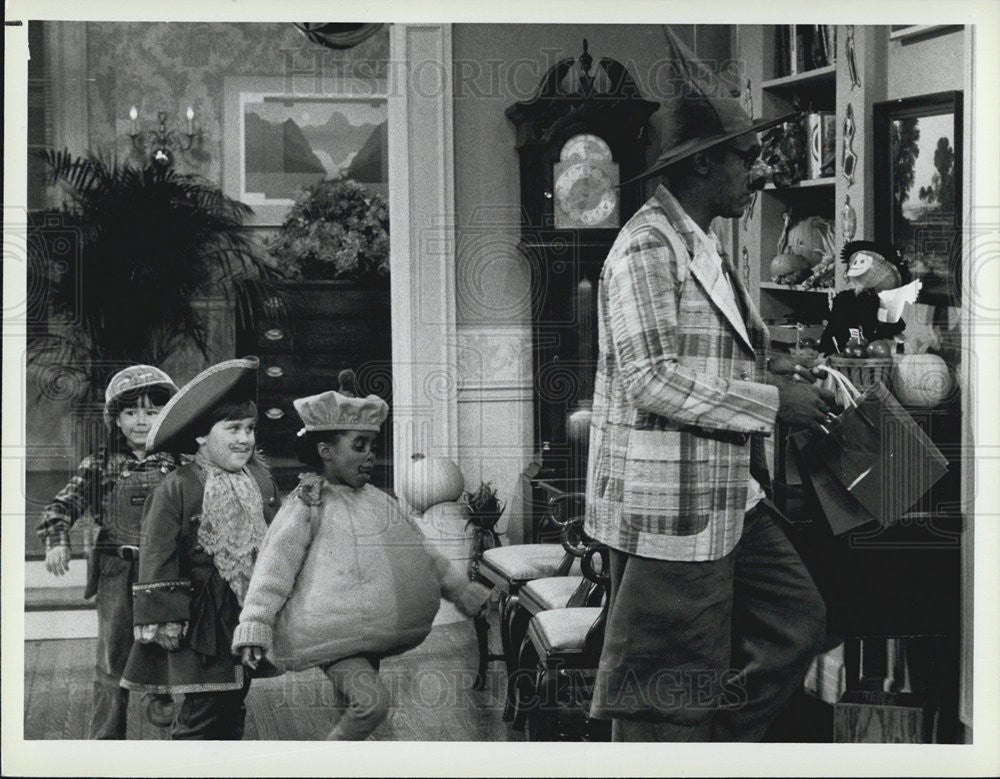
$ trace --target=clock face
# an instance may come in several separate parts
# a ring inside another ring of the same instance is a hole
[[[619,227],[619,217],[618,165],[610,161],[571,160],[557,162],[554,167],[554,220],[556,229]]]
[[[612,153],[606,142],[600,136],[590,133],[581,133],[571,137],[563,146],[560,151],[560,161],[566,161],[571,160],[612,161]]]

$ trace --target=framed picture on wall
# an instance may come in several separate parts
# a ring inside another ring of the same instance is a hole
[[[279,226],[299,193],[305,188],[325,178],[349,178],[388,198],[387,121],[387,103],[385,94],[372,93],[371,82],[342,82],[343,92],[335,95],[327,94],[288,93],[286,79],[263,77],[233,77],[225,79],[224,120],[223,187],[226,194],[252,207],[255,213],[252,223],[263,226]]]
[[[962,190],[963,157],[962,94],[959,90],[877,103],[873,106],[874,133],[875,239],[895,244],[909,264],[912,275],[922,281],[920,302],[953,306],[960,306]]]

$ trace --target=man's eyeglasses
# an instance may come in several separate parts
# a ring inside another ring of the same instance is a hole
[[[741,149],[728,145],[723,148],[739,157],[748,168],[759,158],[761,151],[761,147],[755,145],[747,149]]]

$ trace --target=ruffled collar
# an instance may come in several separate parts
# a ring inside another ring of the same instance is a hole
[[[242,606],[255,561],[267,528],[263,513],[263,500],[258,483],[245,467],[238,472],[230,472],[210,462],[200,455],[196,455],[193,462],[206,474],[201,520],[198,527],[198,540],[207,553],[213,556],[213,561],[220,574],[228,583]]]

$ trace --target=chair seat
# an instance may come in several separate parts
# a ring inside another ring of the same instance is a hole
[[[570,598],[585,580],[583,576],[558,576],[556,577],[547,577],[533,580],[527,583],[521,588],[519,596],[519,605],[530,613],[535,614],[553,609],[561,609],[566,607]]]
[[[491,548],[483,553],[479,569],[480,574],[495,586],[509,592],[509,585],[514,584],[516,589],[524,582],[539,578],[552,576],[566,555],[564,548],[559,544],[522,544]]]
[[[579,653],[583,651],[588,631],[598,619],[602,611],[601,607],[578,607],[555,609],[538,613],[531,620],[528,631],[528,636],[541,656],[549,656],[556,653],[563,654]]]

